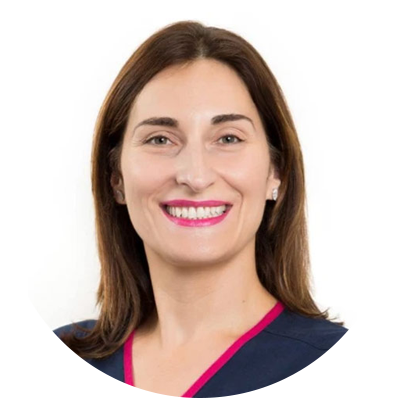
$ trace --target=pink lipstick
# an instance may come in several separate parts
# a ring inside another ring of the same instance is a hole
[[[161,207],[165,216],[172,222],[176,224],[181,226],[192,227],[204,227],[214,225],[219,223],[223,221],[227,216],[232,206],[231,204],[219,202],[217,206],[222,205],[227,205],[225,212],[219,216],[202,219],[189,219],[185,218],[175,217],[171,215],[167,212],[166,205],[162,205]],[[204,203],[210,203],[210,201],[206,202],[200,202],[204,208]],[[171,201],[167,204],[172,206]],[[208,206],[213,206],[211,205],[205,205]],[[193,207],[193,205],[188,205]]]
[[[230,202],[218,200],[195,201],[194,201],[182,199],[175,199],[177,200],[173,200],[162,202],[161,204],[162,206],[183,207],[217,207],[223,205],[233,206]]]

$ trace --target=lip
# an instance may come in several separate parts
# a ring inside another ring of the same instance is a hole
[[[168,206],[177,207],[215,207],[223,205],[232,206],[232,203],[224,201],[216,200],[198,201],[194,201],[182,199],[175,199],[177,200],[172,200],[160,203],[164,207]]]
[[[193,220],[175,217],[169,214],[166,209],[168,207],[166,206],[160,206],[165,216],[172,222],[176,224],[181,226],[192,227],[205,227],[217,224],[221,222],[226,218],[230,211],[233,205],[228,206],[223,214],[217,217],[212,217],[204,219]],[[227,204],[226,202],[221,205]]]

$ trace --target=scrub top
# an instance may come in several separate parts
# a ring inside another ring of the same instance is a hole
[[[288,310],[279,300],[274,307],[255,325],[234,342],[180,397],[191,397],[198,398],[219,397],[239,394],[259,389],[280,381],[294,374],[310,364],[320,357],[341,339],[348,329],[325,319],[313,319]],[[134,386],[134,357],[132,357],[132,347],[135,331],[133,331],[128,338],[124,345],[110,356],[104,359],[84,359],[91,365],[106,374],[129,385]],[[64,332],[70,332],[72,328],[72,323],[58,328],[53,331],[58,337]],[[97,320],[89,319],[77,323],[84,328],[92,328]]]

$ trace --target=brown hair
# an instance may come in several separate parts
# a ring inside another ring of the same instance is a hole
[[[235,33],[215,27],[207,27],[195,21],[181,21],[167,26],[153,34],[135,51],[125,64],[113,83],[100,110],[95,129],[92,153],[92,188],[95,208],[97,243],[101,267],[101,277],[97,295],[97,303],[100,307],[100,315],[92,331],[81,329],[88,334],[84,337],[77,337],[72,334],[62,336],[62,340],[77,354],[84,358],[101,358],[109,356],[124,344],[130,333],[144,322],[155,309],[154,296],[142,240],[133,227],[126,206],[118,204],[115,200],[110,182],[112,171],[120,172],[120,157],[123,137],[133,102],[145,85],[158,73],[167,67],[175,65],[185,65],[200,59],[214,59],[232,67],[245,83],[257,108],[267,136],[272,164],[277,168],[281,182],[278,200],[266,202],[263,218],[256,235],[256,266],[259,279],[269,293],[279,300],[290,310],[312,318],[329,319],[328,310],[321,312],[313,300],[312,295],[306,216],[306,199],[304,169],[301,149],[292,118],[279,85],[265,62],[253,46]],[[340,325],[344,322],[333,322]]]

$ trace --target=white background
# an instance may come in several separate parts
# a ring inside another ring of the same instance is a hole
[[[193,20],[233,31],[248,40],[262,55],[281,85],[294,119],[302,147],[306,171],[310,241],[315,293],[318,304],[343,320],[350,330],[332,350],[302,371],[279,383],[240,397],[270,396],[274,398],[326,399],[371,396],[382,398],[399,391],[396,383],[398,326],[399,212],[399,88],[399,16],[395,1],[244,1],[204,1],[199,2],[179,1],[67,1],[15,1],[2,4],[0,9],[1,49],[1,169],[3,186],[1,205],[2,255],[1,263],[2,347],[3,382],[0,392],[10,398],[38,395],[45,399],[68,399],[75,395],[104,398],[161,397],[121,383],[95,370],[68,350],[50,330],[73,321],[96,317],[95,296],[99,279],[99,267],[94,238],[94,217],[90,183],[90,160],[93,129],[97,113],[109,87],[124,63],[141,43],[157,30],[179,20]]]

